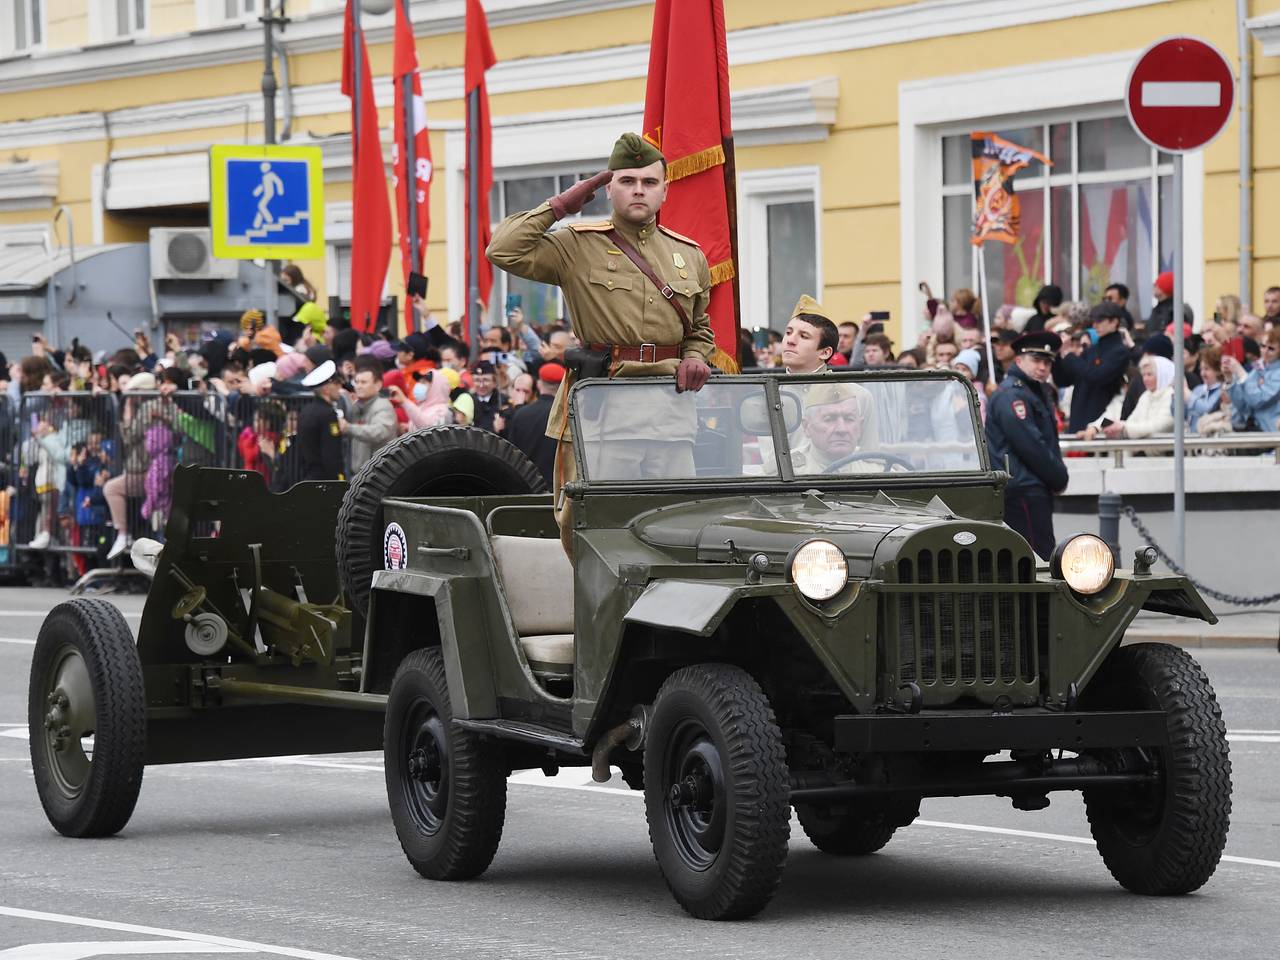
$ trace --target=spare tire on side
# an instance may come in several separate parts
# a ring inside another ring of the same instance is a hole
[[[362,616],[366,614],[372,573],[383,566],[383,501],[387,497],[438,497],[533,494],[547,492],[545,481],[535,465],[511,444],[488,431],[472,427],[444,426],[416,431],[399,437],[379,450],[352,479],[337,518],[336,554],[347,604]]]

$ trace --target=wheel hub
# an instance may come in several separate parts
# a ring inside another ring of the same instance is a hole
[[[44,718],[44,726],[51,736],[51,743],[55,750],[60,752],[65,750],[70,740],[71,730],[68,722],[70,715],[70,700],[64,692],[58,690],[49,694],[47,701],[49,708]]]
[[[410,777],[420,783],[431,783],[439,780],[441,771],[439,752],[432,742],[411,751],[408,760],[408,772]]]

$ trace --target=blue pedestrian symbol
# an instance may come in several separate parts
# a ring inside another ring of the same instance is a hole
[[[228,159],[227,166],[228,243],[236,245],[257,245],[308,244],[311,238],[310,201],[307,161],[293,160]]]

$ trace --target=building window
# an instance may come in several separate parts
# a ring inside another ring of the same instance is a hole
[[[1155,275],[1171,267],[1173,238],[1168,213],[1172,197],[1172,157],[1150,147],[1136,135],[1124,115],[1041,123],[996,131],[1000,136],[1049,156],[1052,168],[1035,161],[1018,173],[1014,184],[1021,201],[1022,230],[1016,245],[986,243],[987,291],[992,311],[1006,303],[1030,306],[1037,290],[1047,282],[1061,286],[1067,299],[1096,303],[1108,284],[1120,282],[1131,288],[1129,307],[1137,320],[1143,318]],[[942,137],[943,268],[947,292],[964,286],[976,290],[978,255],[969,241],[973,202],[970,138],[966,133]]]
[[[537,327],[565,320],[567,313],[559,287],[532,281],[495,269],[493,289],[486,322],[490,324],[500,323],[512,307],[518,306],[523,310],[525,322]],[[495,182],[490,200],[490,212],[496,223],[512,214],[534,208],[582,179],[590,179],[598,170],[565,173],[555,172],[534,176],[503,177]],[[559,229],[576,220],[607,218],[610,213],[609,201],[603,189],[597,191],[594,197],[578,215],[567,217],[555,224],[552,229]]]
[[[147,28],[147,0],[112,0],[112,10],[114,30],[114,36],[122,38],[145,32]]]
[[[7,15],[12,29],[11,38],[6,36],[0,42],[0,54],[20,53],[41,47],[44,41],[44,0],[12,0],[12,12]]]
[[[240,20],[257,15],[258,0],[220,0],[222,19],[229,22]]]
[[[340,304],[345,306],[350,304],[352,253],[352,244],[348,241],[340,243],[332,243],[328,245],[329,256],[327,266],[327,287],[330,295],[338,297]]]
[[[821,299],[820,248],[818,224],[818,168],[787,169],[743,172],[739,174],[739,256],[742,323],[746,327],[784,329],[796,302],[803,293]]]

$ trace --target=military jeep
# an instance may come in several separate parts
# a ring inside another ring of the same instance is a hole
[[[1108,546],[1088,533],[1063,539],[1049,564],[1039,563],[1024,539],[1001,524],[1004,474],[989,462],[971,386],[949,373],[893,373],[716,378],[697,394],[677,394],[670,379],[583,381],[571,390],[569,421],[577,473],[559,497],[389,498],[383,506],[383,568],[371,576],[366,689],[390,686],[383,738],[391,814],[405,854],[421,875],[442,880],[474,877],[489,866],[502,836],[507,775],[513,770],[591,765],[594,780],[609,780],[613,769],[643,795],[654,856],[675,899],[696,918],[744,918],[764,908],[782,878],[792,807],[811,842],[832,855],[871,854],[917,817],[922,797],[995,794],[1022,811],[1042,809],[1053,791],[1082,790],[1095,841],[1110,872],[1128,890],[1150,894],[1186,893],[1208,881],[1224,848],[1232,789],[1225,731],[1209,680],[1187,653],[1161,644],[1120,645],[1139,609],[1216,620],[1186,579],[1152,573],[1153,557],[1139,551],[1132,570],[1117,569]],[[561,548],[553,511],[559,505],[572,516],[572,565]]]

